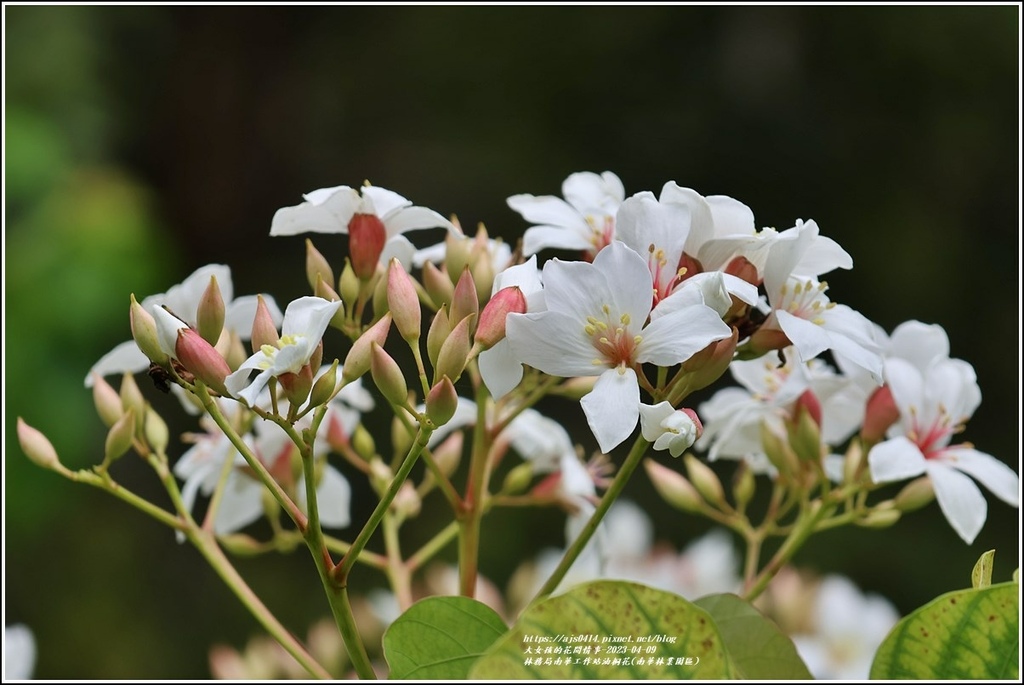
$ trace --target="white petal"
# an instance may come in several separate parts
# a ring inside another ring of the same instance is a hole
[[[93,387],[93,373],[97,373],[101,376],[128,373],[136,373],[146,370],[151,362],[142,352],[134,341],[134,339],[120,344],[102,357],[93,365],[85,379],[85,388]]]
[[[666,367],[683,362],[712,343],[730,337],[731,330],[713,309],[702,305],[697,305],[680,309],[653,321],[641,332],[642,340],[639,345],[636,356],[638,361],[647,362]]]
[[[941,326],[934,324],[928,325],[918,321],[912,320],[898,325],[894,330],[890,340],[888,356],[902,358],[912,363],[923,373],[934,358],[949,358],[949,342],[947,334]]]
[[[505,269],[496,275],[492,289],[492,295],[504,288],[512,286],[518,286],[525,296],[542,290],[541,272],[537,267],[537,261],[536,256],[531,256],[526,262]]]
[[[587,313],[596,315],[604,304],[610,304],[615,314],[627,314],[638,328],[651,312],[652,298],[650,272],[643,257],[623,243],[616,240],[611,243],[594,258],[593,267],[604,277],[605,282],[598,309]],[[545,275],[545,286],[548,292],[547,299],[548,307],[553,309],[551,302],[551,292],[556,286],[548,282]]]
[[[506,321],[506,338],[510,343],[513,358],[551,375],[567,377],[576,376],[593,376],[602,369],[592,363],[598,354],[590,339],[585,335],[582,325],[576,318],[557,312],[548,311],[534,314],[510,314]]]
[[[258,304],[257,296],[250,295],[237,298],[226,307],[225,318],[225,328],[235,331],[243,341],[251,338],[252,328]],[[273,297],[263,293],[264,302],[276,327],[280,327],[283,316]]]
[[[172,357],[177,358],[176,349],[176,344],[179,330],[189,327],[160,306],[152,311],[156,324],[158,342],[162,351]]]
[[[450,221],[435,211],[421,207],[408,207],[397,211],[393,216],[389,216],[384,223],[389,238],[414,230],[433,228],[443,228],[452,233],[462,234]]]
[[[818,226],[812,221],[796,225],[798,226],[781,232],[771,242],[763,272],[764,284],[769,298],[772,302],[779,294],[812,241],[818,236]]]
[[[586,251],[595,248],[588,238],[589,230],[586,234],[582,230],[546,225],[538,225],[527,229],[523,238],[523,255],[534,255],[544,249],[557,249]]]
[[[331,319],[342,305],[340,299],[332,302],[321,298],[312,296],[304,296],[293,301],[287,306],[282,327],[282,337],[297,334],[305,336],[312,341],[313,347],[319,342],[327,328]]]
[[[571,174],[562,184],[562,192],[566,201],[582,213],[599,213],[611,210],[624,200],[624,189],[621,181],[614,173],[605,171],[601,175],[591,172],[579,172]]]
[[[165,293],[149,296],[142,301],[142,306],[151,313],[157,308],[163,305],[190,324],[195,324],[199,301],[209,284],[211,277],[215,277],[225,303],[233,300],[233,286],[230,268],[226,265],[210,264],[199,268],[179,284],[173,286]]]
[[[263,485],[256,480],[235,470],[228,478],[214,524],[214,530],[219,535],[234,532],[259,519],[264,511],[262,501]]]
[[[309,200],[298,205],[279,209],[273,215],[270,236],[288,236],[309,232],[333,234],[347,234],[349,221],[360,208],[361,202],[358,190],[345,186],[315,191],[306,195]]]
[[[662,422],[674,413],[675,409],[667,402],[661,402],[655,405],[640,404],[639,408],[641,425],[641,431],[644,439],[650,442],[654,442],[665,433]]]
[[[628,438],[636,426],[639,416],[640,395],[636,374],[632,369],[610,369],[601,374],[592,391],[581,399],[581,405],[601,450],[606,453]]]
[[[691,189],[678,186],[675,182],[670,181],[663,186],[659,198],[661,202],[686,206],[690,214],[690,226],[685,246],[686,252],[694,256],[703,244],[714,236],[714,222],[710,207],[703,196]]]
[[[926,460],[918,446],[902,435],[877,444],[871,449],[868,456],[869,466],[872,478],[877,483],[882,483],[902,480],[916,476],[925,472],[926,466]]]
[[[710,209],[712,216],[715,236],[740,235],[753,235],[756,231],[756,226],[752,210],[745,204],[728,196],[715,195],[704,198]]]
[[[792,274],[798,276],[815,277],[829,272],[837,268],[852,269],[853,265],[852,257],[840,246],[833,240],[824,236],[819,235],[810,244],[798,263],[794,268]]]
[[[1020,487],[1019,476],[1008,465],[988,454],[967,447],[957,446],[944,451],[940,460],[948,464],[952,467],[973,477],[999,498],[1014,507],[1019,507],[1020,495]]]
[[[416,250],[415,246],[403,235],[397,235],[387,240],[381,253],[379,260],[380,264],[388,264],[392,258],[396,258],[406,271],[409,271],[413,263]]]
[[[654,195],[645,191],[632,196],[623,202],[616,216],[616,239],[624,243],[640,255],[648,255],[650,246],[663,251],[667,263],[665,269],[665,279],[675,278],[683,247],[690,232],[690,209],[686,205],[658,202]]]
[[[588,226],[578,211],[562,199],[552,196],[535,196],[528,194],[519,194],[507,198],[507,203],[509,207],[520,214],[525,220],[534,224],[555,226],[571,228],[583,235],[589,232]]]
[[[960,537],[968,544],[972,543],[981,529],[987,517],[987,503],[982,493],[971,479],[942,462],[933,460],[928,463],[927,469],[939,506],[950,524]]]
[[[333,528],[346,528],[351,522],[350,508],[351,502],[351,486],[345,477],[338,471],[329,465],[323,472],[321,480],[316,489],[318,508],[322,525]],[[301,491],[300,499],[304,499],[304,482],[301,488],[296,489]]]
[[[9,680],[28,680],[32,678],[36,661],[36,646],[34,634],[25,624],[13,624],[5,627],[3,657],[4,655],[3,676],[5,682]]]
[[[808,362],[833,345],[828,333],[822,326],[798,317],[784,310],[774,310],[779,327],[796,348],[802,362]]]
[[[507,338],[500,341],[491,348],[480,353],[478,357],[479,370],[483,381],[494,399],[499,399],[516,387],[523,378],[523,369],[522,364],[513,353],[511,345]]]

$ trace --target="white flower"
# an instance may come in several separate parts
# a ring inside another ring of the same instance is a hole
[[[13,680],[27,680],[32,678],[36,659],[36,645],[34,635],[30,628],[23,624],[14,624],[5,627],[3,654],[4,681]]]
[[[602,452],[610,451],[629,436],[638,422],[640,398],[636,366],[647,362],[666,367],[683,362],[709,344],[730,336],[730,330],[715,311],[703,305],[687,306],[645,325],[652,308],[649,271],[642,257],[617,240],[599,253],[593,263],[550,260],[542,271],[546,311],[507,316],[507,336],[517,359],[546,373],[563,377],[599,375],[593,390],[580,401]]]
[[[615,238],[615,215],[625,196],[621,180],[614,173],[606,171],[599,175],[591,172],[572,173],[562,184],[564,200],[553,196],[515,195],[507,199],[508,206],[523,216],[527,221],[538,224],[526,230],[523,240],[523,253],[528,256],[547,248],[583,251],[588,259],[592,258]]]
[[[402,235],[408,231],[440,227],[457,234],[462,234],[451,222],[433,210],[412,205],[411,201],[392,191],[369,185],[356,189],[344,185],[314,191],[303,195],[305,202],[298,205],[279,209],[273,217],[270,236],[288,236],[309,232],[335,234],[349,234],[355,217],[376,217],[382,231],[380,241],[383,251],[378,254],[380,263],[385,264],[393,257],[397,257],[408,271],[416,248]]]
[[[293,301],[287,306],[282,327],[282,335],[277,346],[266,345],[240,365],[238,369],[227,377],[225,385],[234,397],[244,400],[250,406],[255,406],[258,396],[271,378],[286,373],[298,373],[309,361],[334,315],[342,304],[340,300],[331,302],[317,297],[306,296]],[[250,371],[260,370],[255,379],[249,381]]]
[[[146,311],[155,316],[165,306],[186,323],[194,327],[197,323],[197,310],[203,294],[210,283],[211,277],[215,277],[225,305],[225,330],[236,332],[241,340],[250,340],[257,304],[257,296],[246,296],[234,298],[232,278],[230,268],[224,265],[207,265],[197,270],[181,283],[172,287],[166,292],[145,297],[140,304]],[[150,361],[132,339],[116,346],[113,350],[102,357],[90,370],[85,380],[86,388],[93,385],[93,372],[103,376],[115,374],[141,372],[149,367]],[[262,295],[276,326],[281,320],[281,313],[272,297],[268,295]]]
[[[509,339],[505,337],[490,348],[480,353],[477,359],[482,379],[493,397],[499,399],[516,387],[523,378],[523,369],[521,361],[514,355]],[[543,295],[541,273],[536,264],[535,254],[526,263],[507,268],[496,275],[492,289],[492,296],[504,288],[518,286],[526,299],[528,312],[543,310]]]
[[[800,655],[815,679],[831,679],[847,681],[867,680],[876,651],[899,618],[898,612],[888,600],[876,594],[864,594],[847,578],[835,575],[824,577],[816,595],[812,618],[814,633],[793,635],[792,639]]]
[[[867,455],[872,477],[878,483],[897,481],[923,474],[929,475],[940,508],[957,534],[969,544],[973,542],[988,516],[986,499],[968,475],[977,480],[999,498],[1014,507],[1019,507],[1019,477],[1008,466],[991,455],[978,451],[968,443],[950,446],[951,437],[961,430],[982,400],[972,366],[964,361],[935,355],[924,369],[902,359],[893,358],[885,361],[885,377],[900,415],[900,420],[888,430],[889,439],[874,446]]]
[[[653,444],[655,450],[668,450],[673,457],[678,457],[696,441],[702,429],[699,423],[684,410],[676,410],[666,401],[653,406],[644,404],[640,405],[641,430],[645,439]]]

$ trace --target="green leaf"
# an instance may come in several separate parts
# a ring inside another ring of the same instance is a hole
[[[480,655],[508,630],[501,617],[489,607],[473,599],[455,596],[436,596],[424,599],[414,604],[389,626],[383,637],[384,656],[389,665],[391,679],[430,679],[457,680],[466,679],[470,668]]]
[[[989,550],[981,555],[972,572],[972,587],[976,589],[988,587],[991,585],[991,577],[994,561],[995,550]]]
[[[755,607],[733,594],[715,594],[696,600],[695,604],[708,612],[715,621],[736,671],[736,678],[762,680],[809,680],[813,677],[799,656],[792,640],[781,631],[775,623],[760,613]]]
[[[733,673],[722,638],[711,616],[701,608],[676,595],[634,583],[618,581],[597,581],[579,585],[563,594],[545,599],[527,608],[508,634],[495,643],[470,671],[471,679],[532,679],[591,680],[600,679],[631,680],[730,679]]]
[[[947,679],[1019,680],[1019,585],[1015,583],[1002,583],[983,588],[951,592],[943,595],[905,617],[898,623],[879,648],[871,670],[871,679],[917,679],[924,680]]]

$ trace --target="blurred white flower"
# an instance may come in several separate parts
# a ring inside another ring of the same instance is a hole
[[[26,680],[32,678],[36,659],[36,645],[34,636],[30,628],[23,624],[15,624],[5,627],[3,654],[3,677],[5,682],[9,680]]]

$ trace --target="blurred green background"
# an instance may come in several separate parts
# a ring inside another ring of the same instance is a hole
[[[830,294],[888,329],[910,318],[945,326],[955,355],[975,365],[984,400],[963,437],[1020,470],[1019,346],[1019,300],[1011,294],[1019,273],[1019,7],[600,7],[133,7],[5,5],[4,458],[4,623],[25,622],[37,634],[39,678],[208,678],[207,648],[216,641],[241,646],[258,628],[191,548],[175,544],[172,533],[112,498],[31,467],[13,437],[17,415],[49,434],[66,465],[77,469],[100,461],[104,432],[81,381],[94,360],[128,336],[128,295],[161,292],[207,262],[231,265],[237,295],[270,290],[282,305],[305,292],[302,240],[268,237],[272,213],[315,188],[370,180],[440,212],[514,242],[526,226],[504,203],[512,193],[559,194],[561,181],[573,171],[615,171],[630,194],[674,180],[705,194],[729,194],[752,207],[759,226],[788,227],[810,217],[854,256],[855,270],[829,275]],[[997,549],[995,579],[1006,580],[1020,559],[1018,512],[990,496],[989,520],[970,548],[954,534],[934,504],[884,531],[843,529],[816,537],[796,562],[822,572],[837,571],[890,598],[904,614],[942,592],[966,585],[973,562],[986,549]],[[307,555],[245,561],[240,568],[295,633],[328,613]],[[483,573],[500,583],[541,544],[560,544],[563,517],[555,512],[515,513],[504,523],[488,519]],[[679,546],[708,526],[655,507],[657,535]],[[114,472],[125,484],[163,503],[153,475],[137,460],[125,459]],[[319,248],[337,260],[343,241],[317,238]],[[652,500],[641,473],[627,494]],[[369,504],[357,494],[356,519]]]

